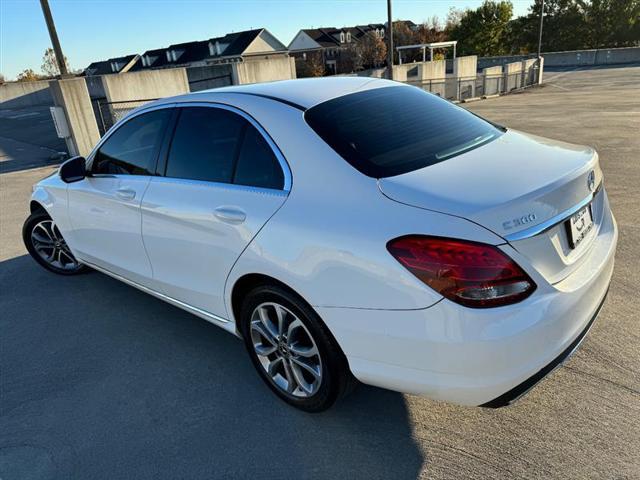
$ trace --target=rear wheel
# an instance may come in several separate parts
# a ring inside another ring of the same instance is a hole
[[[350,390],[355,381],[349,370],[346,358],[329,332],[313,309],[295,295],[278,286],[261,286],[249,292],[243,303],[240,320],[245,345],[256,369],[267,385],[282,399],[291,405],[308,412],[319,412],[329,408],[342,396]]]
[[[37,211],[30,215],[25,222],[23,229],[23,240],[27,249],[32,257],[43,267],[55,273],[66,275],[71,275],[81,273],[86,271],[87,267],[77,261],[67,244],[55,223],[45,212]]]

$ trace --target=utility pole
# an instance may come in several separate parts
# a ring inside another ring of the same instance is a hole
[[[544,12],[545,0],[541,0],[540,17],[539,35],[538,48],[538,58],[541,57],[542,34],[543,32],[543,22]]]
[[[393,34],[392,11],[392,0],[387,0],[388,25],[387,28],[387,58],[388,78],[393,81],[393,61],[394,57],[393,46]]]
[[[57,34],[51,12],[49,7],[48,0],[40,0],[40,2],[47,26],[52,44],[55,54],[59,69],[61,78],[67,77],[68,75],[67,69],[63,54]]]

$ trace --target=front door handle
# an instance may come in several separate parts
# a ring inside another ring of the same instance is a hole
[[[116,190],[116,196],[121,199],[126,200],[131,200],[135,198],[136,194],[135,190],[130,189],[126,188],[120,188]]]
[[[246,213],[240,209],[236,207],[224,206],[220,206],[214,210],[214,216],[220,220],[227,223],[232,224],[239,224],[244,222],[246,218]]]

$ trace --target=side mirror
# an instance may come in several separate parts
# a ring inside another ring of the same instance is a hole
[[[86,166],[86,162],[85,158],[80,156],[76,156],[68,160],[61,165],[59,172],[61,179],[66,183],[72,183],[84,179],[87,175]]]

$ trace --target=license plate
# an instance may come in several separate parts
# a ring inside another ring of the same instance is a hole
[[[565,222],[570,246],[573,250],[580,244],[592,229],[594,225],[591,204],[589,204],[581,209]]]

